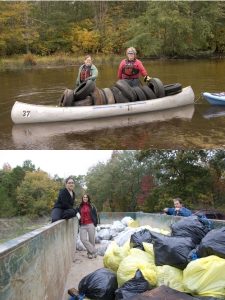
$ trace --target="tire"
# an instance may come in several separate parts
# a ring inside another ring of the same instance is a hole
[[[88,80],[88,81],[81,83],[74,91],[74,99],[75,101],[84,99],[94,91],[95,87],[95,82],[91,80]]]
[[[157,78],[153,78],[149,81],[148,85],[153,91],[155,94],[157,98],[161,98],[165,96],[165,91],[164,86],[161,80]]]
[[[143,91],[145,94],[147,98],[147,100],[156,99],[156,95],[154,93],[151,88],[150,88],[146,85],[140,87]]]
[[[94,105],[103,105],[105,104],[105,100],[103,94],[99,88],[95,87],[94,91],[91,94],[91,96],[93,100]]]
[[[130,102],[136,101],[137,100],[137,96],[134,92],[132,88],[126,80],[118,80],[115,85],[123,94]]]
[[[135,92],[137,96],[139,102],[140,101],[148,99],[147,98],[144,92],[139,86],[135,86],[134,88],[133,86],[133,89]]]
[[[111,90],[109,89],[111,88],[104,88],[103,90],[103,94],[104,92],[107,99],[107,103],[110,104],[114,104],[115,102],[114,96]]]
[[[89,106],[93,105],[93,100],[91,96],[87,96],[85,99],[77,101],[74,101],[74,106]]]
[[[66,107],[73,106],[74,98],[74,91],[69,89],[66,89],[64,93],[64,97],[63,97],[61,106]]]
[[[164,85],[165,95],[165,96],[174,95],[180,93],[182,90],[182,85],[179,83],[173,83],[175,84]]]
[[[99,90],[103,105],[104,105],[108,104],[106,95],[105,94],[101,88],[100,90]]]
[[[127,98],[127,97],[124,96],[120,89],[115,86],[111,88],[112,94],[113,92],[114,98],[116,103],[126,103],[130,101]]]

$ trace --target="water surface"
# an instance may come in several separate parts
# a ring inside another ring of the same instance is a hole
[[[56,68],[16,71],[8,71],[0,73],[0,149],[145,149],[152,148],[156,149],[203,148],[224,148],[225,124],[225,108],[213,108],[201,98],[201,92],[206,91],[225,91],[225,60],[220,59],[216,60],[199,60],[143,61],[150,76],[160,78],[164,84],[179,82],[184,86],[191,85],[195,93],[196,105],[175,110],[137,115],[137,116],[114,118],[107,120],[47,124],[13,125],[10,115],[13,104],[16,100],[29,103],[57,105],[59,99],[65,88],[73,88],[77,73],[79,67]],[[98,88],[110,87],[117,81],[117,65],[100,65],[99,70],[99,76],[97,82]]]

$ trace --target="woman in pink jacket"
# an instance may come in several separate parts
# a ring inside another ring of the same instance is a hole
[[[136,49],[133,47],[129,47],[126,51],[127,58],[122,60],[119,66],[118,73],[118,78],[127,80],[130,85],[132,86],[136,86],[140,85],[140,82],[139,77],[142,76],[144,77],[144,81],[149,81],[151,78],[148,74],[141,61],[136,58]]]

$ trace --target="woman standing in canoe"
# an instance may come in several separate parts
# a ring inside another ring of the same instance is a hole
[[[144,77],[144,81],[150,81],[151,77],[148,74],[141,61],[136,58],[136,53],[137,55],[136,49],[133,47],[129,47],[126,51],[127,58],[122,60],[119,66],[118,73],[118,78],[127,80],[130,85],[132,86],[136,86],[140,85],[140,80],[138,79],[142,76]]]
[[[77,78],[76,82],[75,87],[77,87],[82,83],[88,81],[86,80],[91,80],[96,81],[96,79],[98,75],[98,70],[96,66],[92,63],[92,58],[90,55],[86,55],[84,60],[84,64],[81,65],[79,69]]]

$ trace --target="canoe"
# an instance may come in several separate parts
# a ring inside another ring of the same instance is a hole
[[[203,96],[210,104],[215,105],[225,105],[225,92],[215,93],[204,92],[203,95]]]
[[[53,122],[66,121],[83,120],[104,118],[125,115],[129,115],[154,111],[166,110],[172,108],[180,107],[194,103],[194,93],[191,87],[189,86],[182,89],[180,93],[175,95],[149,100],[133,102],[102,105],[71,107],[62,107],[41,105],[29,104],[16,101],[13,106],[11,113],[12,120],[15,124],[34,123]]]
[[[13,126],[12,131],[12,135],[13,141],[17,148],[28,148],[32,145],[37,144],[35,145],[45,144],[46,139],[47,140],[51,139],[57,136],[68,134],[81,133],[89,131],[98,131],[104,129],[108,129],[125,128],[137,126],[147,125],[155,122],[163,122],[168,121],[174,119],[179,119],[187,121],[192,119],[194,112],[194,103],[186,106],[160,111],[151,112],[131,115],[129,116],[119,116],[106,118],[85,120],[77,121],[59,122],[26,124],[17,124]],[[48,140],[46,144],[48,144]]]

